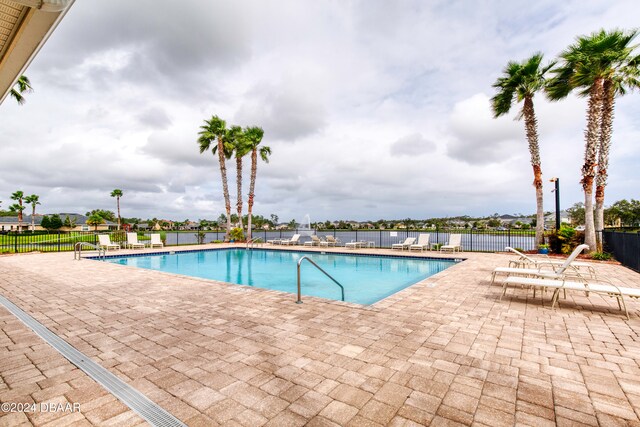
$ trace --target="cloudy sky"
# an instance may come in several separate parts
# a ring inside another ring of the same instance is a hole
[[[215,113],[231,124],[263,126],[272,154],[269,164],[259,163],[255,213],[267,216],[274,213],[286,221],[310,215],[312,220],[402,218],[535,212],[535,197],[523,123],[514,121],[515,113],[495,121],[490,112],[491,87],[508,60],[521,60],[540,50],[550,61],[578,36],[603,28],[631,29],[637,24],[636,1],[408,1],[195,1],[77,1],[27,71],[35,90],[23,107],[8,98],[0,107],[0,197],[4,209],[13,190],[41,195],[41,212],[84,212],[97,208],[115,210],[115,200],[108,195],[115,188],[123,189],[122,215],[182,219],[216,218],[224,209],[218,165],[211,152],[200,156],[196,142],[199,126]],[[563,208],[581,200],[579,172],[583,153],[586,99],[573,98],[551,105],[541,95],[535,99],[539,123],[546,210],[554,209],[549,177],[560,176]],[[638,197],[640,148],[640,94],[619,98],[616,111],[607,202]],[[235,200],[235,170],[231,167],[228,178]]]

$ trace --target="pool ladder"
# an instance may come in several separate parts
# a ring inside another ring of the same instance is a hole
[[[249,250],[253,249],[253,248],[255,244],[259,244],[262,245],[263,243],[263,242],[261,237],[257,237],[252,239],[251,239],[246,242],[246,249]]]
[[[106,250],[98,245],[96,245],[86,242],[77,242],[74,246],[74,260],[81,260],[81,255],[82,247],[84,246],[88,246],[98,251],[98,258],[100,258],[104,259],[106,255]]]
[[[301,265],[304,260],[309,262],[328,277],[336,284],[340,287],[341,291],[341,300],[343,301],[345,300],[344,295],[344,287],[334,278],[323,269],[310,258],[307,256],[303,256],[298,260],[297,265],[297,299],[296,304],[302,304],[301,295]]]

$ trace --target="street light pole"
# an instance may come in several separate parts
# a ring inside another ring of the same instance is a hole
[[[556,209],[555,224],[556,230],[560,230],[560,203],[559,182],[559,178],[555,177],[551,179],[550,178],[550,182],[555,182],[555,189],[551,191],[555,192],[555,205]]]

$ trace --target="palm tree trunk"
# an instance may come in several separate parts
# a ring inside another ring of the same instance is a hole
[[[257,170],[257,149],[255,146],[252,151],[251,158],[251,169],[250,184],[248,200],[248,226],[247,230],[248,240],[252,239],[252,211],[254,200],[254,195],[255,185]]]
[[[243,208],[242,191],[242,157],[238,155],[236,158],[237,185],[237,212],[239,223],[240,228],[243,229],[242,206]]]
[[[31,226],[32,234],[35,230],[35,219],[36,207],[35,203],[32,207],[32,211]]]
[[[595,219],[594,223],[596,232],[596,249],[599,253],[603,251],[602,232],[604,228],[604,207],[605,189],[607,182],[607,172],[609,160],[609,154],[611,145],[612,127],[615,100],[613,82],[608,79],[603,82],[603,97],[604,97],[602,109],[601,128],[596,179],[596,185],[595,200],[596,204],[595,211]]]
[[[598,148],[600,140],[603,94],[603,80],[599,77],[591,87],[589,101],[587,123],[587,128],[585,132],[585,148],[584,163],[582,169],[582,178],[581,182],[585,196],[585,242],[589,247],[589,251],[594,251],[596,248],[596,242],[593,205],[593,188]]]
[[[119,200],[120,196],[116,197],[117,201],[117,205],[118,219],[118,230],[120,230],[121,226],[121,220],[120,209]]]
[[[225,241],[229,241],[230,237],[231,225],[231,208],[229,192],[228,188],[226,168],[224,152],[224,145],[222,139],[218,137],[218,146],[217,150],[219,158],[220,168],[223,190],[223,194],[225,202],[225,206],[227,219]]]
[[[543,197],[543,186],[537,128],[537,120],[535,116],[533,101],[531,97],[526,97],[524,101],[523,114],[525,121],[526,134],[528,142],[534,176],[533,184],[536,192],[536,226],[535,239],[536,245],[544,244],[544,220]]]

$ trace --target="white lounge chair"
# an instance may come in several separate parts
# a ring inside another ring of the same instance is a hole
[[[352,240],[351,242],[345,243],[345,248],[350,249],[357,249],[361,248],[366,245],[367,245],[367,242],[358,241]]]
[[[150,239],[149,248],[153,248],[157,246],[161,248],[165,247],[164,246],[163,242],[162,242],[160,234],[155,233],[150,235],[151,241]]]
[[[505,251],[510,251],[519,256],[519,259],[509,261],[509,267],[530,268],[532,267],[537,268],[544,265],[556,265],[561,266],[565,262],[562,260],[555,260],[545,256],[537,259],[527,255],[511,247],[505,247]],[[590,275],[595,276],[595,270],[591,264],[583,262],[574,261],[569,265],[573,268],[577,268],[579,270],[583,269],[588,271]]]
[[[316,235],[312,235],[310,241],[304,242],[304,246],[319,246],[321,243],[321,239]]]
[[[117,250],[121,248],[120,244],[115,243],[111,243],[110,236],[105,234],[101,234],[103,235],[98,235],[99,245],[100,248],[105,248],[103,249],[110,250],[112,249]]]
[[[553,289],[554,293],[552,297],[552,309],[558,301],[560,291],[579,291],[584,292],[587,296],[591,293],[604,294],[617,299],[619,309],[623,309],[628,320],[629,316],[624,299],[624,296],[637,299],[640,298],[640,289],[636,288],[619,287],[615,285],[608,280],[603,278],[581,278],[558,280],[532,277],[514,276],[508,276],[503,284],[503,290],[500,299],[505,295],[507,285],[520,285],[534,288],[534,299],[535,297],[535,288]]]
[[[299,244],[299,240],[301,236],[300,234],[295,234],[289,239],[287,239],[281,240],[279,244],[284,245],[295,245]]]
[[[127,240],[126,247],[131,249],[135,249],[137,248],[144,249],[146,244],[138,242],[138,238],[137,233],[127,233]]]
[[[283,240],[278,238],[279,239],[270,239],[265,242],[268,244],[274,245],[281,244],[279,243]]]
[[[320,243],[320,246],[327,246],[325,247],[334,246],[339,246],[342,242],[338,239],[336,238],[332,235],[326,235],[326,240]]]
[[[392,249],[401,249],[399,250],[409,249],[409,247],[415,243],[416,239],[415,237],[407,237],[404,242],[400,242],[396,244],[392,244]]]
[[[454,252],[458,251],[462,252],[462,246],[461,242],[462,238],[461,234],[452,234],[449,236],[449,240],[447,244],[440,247],[440,251],[450,251]]]
[[[527,276],[552,279],[564,279],[567,274],[570,273],[574,276],[584,276],[576,269],[570,267],[572,263],[582,251],[589,248],[589,246],[585,244],[577,246],[567,259],[561,265],[553,264],[542,264],[537,268],[527,268],[499,267],[494,269],[492,273],[492,279],[490,284],[494,284],[495,277],[498,273],[510,275]]]
[[[424,251],[425,249],[429,249],[430,244],[429,242],[430,238],[430,234],[426,234],[422,233],[424,234],[419,234],[418,238],[417,243],[410,245],[409,249],[410,251],[415,249],[416,250]]]

